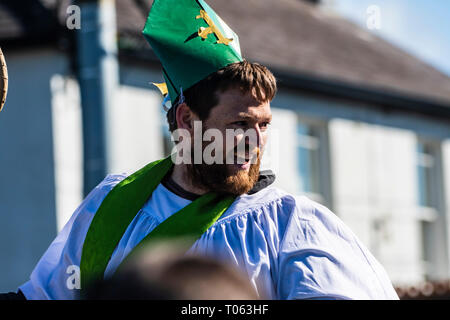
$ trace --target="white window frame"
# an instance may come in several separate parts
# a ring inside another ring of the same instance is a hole
[[[311,199],[324,205],[332,210],[332,190],[330,156],[328,121],[323,119],[308,117],[298,112],[297,125],[303,125],[315,128],[318,133],[318,137],[305,136],[303,141],[299,140],[298,139],[296,147],[302,146],[308,148],[318,147],[319,157],[319,175],[318,180],[320,191],[319,193],[311,192],[305,192],[301,190],[299,191]],[[300,161],[297,157],[295,161]],[[300,172],[296,173],[300,176]]]
[[[430,204],[424,206],[420,204],[419,191],[417,194],[417,218],[420,225],[422,253],[423,254],[421,263],[425,280],[436,280],[447,276],[449,265],[448,261],[447,226],[446,220],[443,187],[442,144],[440,140],[422,137],[418,136],[417,144],[424,144],[431,150],[429,155],[425,153],[420,154],[416,151],[417,162],[416,169],[418,188],[420,188],[419,184],[418,167],[420,165],[431,168],[431,181],[430,190],[427,191],[432,197]],[[426,232],[425,228],[429,229]]]

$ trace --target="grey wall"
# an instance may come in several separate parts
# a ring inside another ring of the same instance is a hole
[[[51,103],[50,79],[54,74],[66,71],[66,61],[64,56],[50,50],[41,49],[24,52],[5,52],[9,73],[9,90],[4,110],[0,114],[0,292],[11,291],[28,279],[34,266],[56,235],[55,193]]]

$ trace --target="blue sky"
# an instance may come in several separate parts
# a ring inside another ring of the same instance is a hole
[[[374,5],[378,6],[380,10],[381,24],[381,29],[372,31],[385,38],[391,42],[425,61],[450,76],[450,0],[335,0],[335,7],[341,14],[360,25],[367,28],[366,23],[368,16],[366,11],[369,6]]]

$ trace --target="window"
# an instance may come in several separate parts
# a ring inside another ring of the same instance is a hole
[[[431,145],[424,142],[418,142],[417,149],[417,162],[418,184],[418,202],[419,206],[427,208],[432,208],[436,206],[436,202],[433,198],[433,172],[435,168],[435,157],[433,153],[433,149]]]
[[[300,117],[297,126],[297,168],[300,179],[300,192],[304,193],[313,200],[323,204],[329,207],[331,206],[330,187],[329,161],[328,156],[328,135],[326,123],[314,122],[306,120]]]
[[[447,252],[445,222],[443,211],[442,199],[442,188],[439,186],[443,185],[442,176],[440,175],[441,169],[441,156],[440,145],[438,141],[431,141],[419,139],[416,152],[417,164],[417,184],[418,188],[417,200],[417,204],[419,208],[419,217],[420,229],[422,237],[421,246],[424,279],[429,280],[438,279],[446,273],[447,265]]]

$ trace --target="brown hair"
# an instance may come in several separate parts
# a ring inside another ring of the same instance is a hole
[[[266,293],[262,292],[258,294],[245,273],[229,262],[221,261],[212,257],[202,256],[191,253],[187,254],[188,248],[185,239],[181,238],[177,240],[166,240],[153,242],[128,260],[112,277],[102,279],[90,284],[79,298],[86,300],[180,300],[251,300],[266,299]]]
[[[184,91],[185,101],[192,111],[196,113],[201,120],[207,119],[212,108],[218,104],[219,100],[217,93],[222,92],[234,87],[239,88],[243,94],[251,93],[259,102],[263,103],[272,100],[276,94],[277,88],[276,79],[270,70],[266,67],[258,63],[252,63],[245,60],[244,61],[231,64],[224,68],[210,75]],[[174,131],[176,128],[175,110],[169,110],[167,117],[170,131]],[[176,105],[179,99],[173,104]]]

